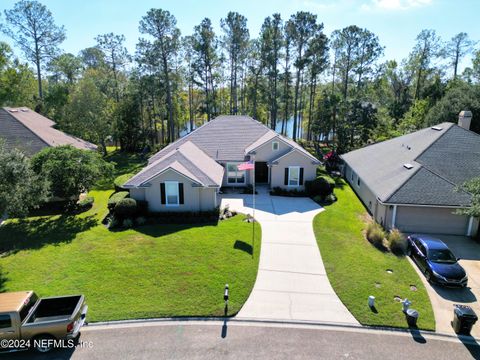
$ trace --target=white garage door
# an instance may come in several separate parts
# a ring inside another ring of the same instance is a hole
[[[468,228],[468,217],[453,214],[454,209],[446,208],[411,207],[400,206],[397,208],[396,227],[405,232],[416,233],[436,233],[458,235],[466,235]]]

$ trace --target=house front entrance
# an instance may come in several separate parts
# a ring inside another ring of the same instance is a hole
[[[264,183],[268,183],[269,182],[268,171],[268,167],[266,162],[255,162],[255,182],[258,184]]]

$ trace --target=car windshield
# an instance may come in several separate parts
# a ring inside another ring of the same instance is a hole
[[[428,251],[428,259],[433,262],[440,263],[454,263],[457,261],[455,257],[451,251],[447,249],[433,249]]]

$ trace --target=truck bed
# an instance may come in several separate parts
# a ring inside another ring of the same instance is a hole
[[[79,295],[77,296],[71,296],[41,299],[38,304],[33,311],[29,318],[27,323],[35,323],[51,321],[66,320],[70,318],[73,314],[78,305],[81,300],[81,296]]]

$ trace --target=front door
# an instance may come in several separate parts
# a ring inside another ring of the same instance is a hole
[[[266,162],[255,162],[255,182],[258,183],[268,183],[268,167]]]

